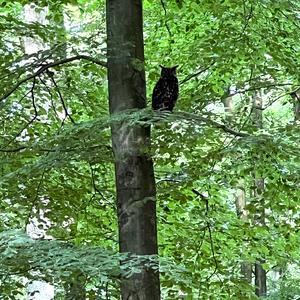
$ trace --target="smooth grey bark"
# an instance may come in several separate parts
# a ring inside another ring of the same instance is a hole
[[[265,226],[265,204],[263,195],[264,189],[264,178],[254,178],[254,196],[256,203],[257,209],[254,218],[254,220],[257,226]],[[267,293],[267,283],[266,285],[267,279],[266,272],[261,265],[265,262],[264,258],[260,258],[255,264],[255,285],[256,289],[255,294],[260,297],[265,297]],[[262,99],[261,92],[256,92],[253,98],[253,113],[252,117],[253,123],[257,128],[263,128],[263,120],[262,111],[263,103]]]
[[[136,125],[130,125],[126,122],[122,121],[111,126],[112,134],[112,143],[115,160],[115,171],[117,198],[117,204],[119,232],[119,243],[120,251],[140,255],[150,255],[157,254],[156,201],[156,195],[154,173],[152,160],[147,153],[150,147],[150,127],[144,127]],[[108,72],[109,102],[110,114],[113,115],[129,109],[146,108],[146,89],[144,63],[143,23],[142,10],[142,0],[106,0],[107,30],[107,56]],[[160,299],[159,273],[148,267],[141,265],[141,272],[135,274],[129,278],[123,278],[121,284],[121,294],[123,300],[155,300]]]

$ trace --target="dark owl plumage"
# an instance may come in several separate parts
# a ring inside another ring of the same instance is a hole
[[[172,111],[178,98],[179,90],[178,80],[176,76],[176,68],[179,66],[170,67],[172,68],[166,68],[160,65],[161,69],[161,76],[154,88],[152,96],[152,106],[153,110],[165,110]]]

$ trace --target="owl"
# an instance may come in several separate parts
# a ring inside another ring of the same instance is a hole
[[[179,90],[178,80],[176,76],[176,68],[179,66],[176,66],[169,68],[164,67],[160,65],[161,69],[161,76],[154,88],[152,96],[152,106],[153,110],[163,110],[172,111],[178,98]]]

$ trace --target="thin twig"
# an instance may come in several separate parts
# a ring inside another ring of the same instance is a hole
[[[53,84],[54,85],[57,92],[60,100],[62,104],[65,114],[65,117],[68,117],[74,125],[75,124],[76,124],[74,120],[70,114],[69,113],[66,106],[63,98],[59,88],[53,76],[48,72],[48,75]]]
[[[20,152],[20,151],[28,148],[24,146],[21,147],[9,149],[6,149],[2,148],[1,147],[0,152],[9,153]]]
[[[210,245],[213,258],[215,264],[215,268],[212,274],[210,274],[210,276],[206,279],[207,283],[213,275],[216,274],[216,273],[218,269],[218,263],[216,259],[214,248],[213,240],[212,237],[211,228],[209,222],[210,221],[207,221],[207,225],[209,233]]]
[[[30,150],[43,153],[44,152],[60,152],[64,153],[71,152],[79,152],[89,150],[93,150],[102,147],[106,148],[108,150],[112,150],[110,146],[104,145],[98,144],[100,145],[89,146],[88,148],[84,147],[82,148],[78,148],[77,146],[73,148],[40,148],[36,147],[21,146],[17,148],[2,148],[1,147],[0,152],[8,153],[12,153],[19,152],[23,150]]]
[[[97,188],[95,178],[95,172],[90,162],[89,165],[91,173],[91,178],[93,187],[96,192],[105,200],[106,200],[101,191]]]
[[[269,84],[258,86],[254,86],[246,89],[240,90],[235,91],[235,92],[228,95],[228,97],[232,97],[238,94],[243,94],[250,91],[254,91],[265,88],[275,88],[279,87],[290,86],[294,84],[292,83],[271,83],[273,84]]]
[[[246,5],[245,0],[243,2],[244,16],[245,22],[242,30],[242,34],[240,35],[244,35],[245,32],[249,24],[250,19],[253,17],[253,10],[252,3],[250,7],[250,11],[247,15],[246,12]]]
[[[188,75],[187,77],[180,82],[180,86],[181,85],[193,78],[197,77],[198,76],[206,71],[212,66],[214,65],[216,61],[213,61],[212,63],[203,69],[200,70],[193,74]]]
[[[44,79],[43,79],[41,75],[39,75],[39,79],[45,87],[48,92],[50,96],[50,100],[52,108],[57,119],[60,120],[61,120],[56,110],[55,105],[53,100],[53,96],[51,91]]]
[[[161,4],[163,8],[165,15],[165,25],[170,36],[171,38],[172,36],[172,34],[168,25],[167,18],[167,11],[165,6],[165,2],[164,4],[163,0],[161,0]]]
[[[32,202],[28,215],[26,219],[27,219],[27,221],[25,226],[28,226],[26,225],[30,224],[30,220],[32,212],[33,209],[37,202],[39,195],[40,189],[44,179],[44,176],[46,171],[44,168],[43,171],[39,181],[38,185],[36,189],[36,193],[35,197]]]
[[[212,274],[211,273],[207,279],[206,277],[206,281],[209,281],[212,276],[217,273],[218,267],[218,263],[215,255],[214,246],[212,235],[211,226],[208,219],[209,209],[209,198],[205,196],[201,193],[196,190],[197,189],[192,189],[192,192],[198,196],[200,196],[201,200],[205,202],[205,211],[206,223],[206,227],[208,230],[209,234],[209,238],[211,251],[215,265],[215,268]]]
[[[34,76],[33,81],[33,83],[31,88],[29,92],[30,93],[31,93],[32,104],[34,109],[34,115],[22,129],[10,140],[6,143],[5,148],[13,142],[23,131],[27,128],[38,118],[38,114],[37,109],[35,102],[35,98],[34,91],[36,83],[36,79]]]

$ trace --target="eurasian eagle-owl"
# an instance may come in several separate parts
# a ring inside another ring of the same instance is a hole
[[[153,110],[163,110],[172,111],[178,98],[179,90],[178,80],[176,76],[176,68],[179,66],[176,66],[169,68],[164,67],[160,65],[161,69],[161,76],[154,88],[152,96],[152,106]]]

